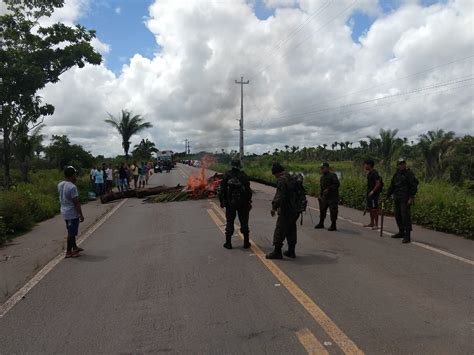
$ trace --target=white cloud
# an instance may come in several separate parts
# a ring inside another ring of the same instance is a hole
[[[357,10],[381,14],[375,1],[360,1],[357,5],[338,16],[352,1],[333,1],[320,16],[316,16],[291,38],[286,37],[326,1],[300,0],[298,8],[278,8],[275,15],[262,22],[252,12],[252,7],[243,0],[235,0],[231,6],[221,1],[157,1],[151,6],[147,27],[155,36],[162,50],[151,59],[135,54],[117,77],[105,65],[72,70],[63,75],[61,82],[44,90],[44,98],[56,106],[55,116],[48,119],[47,133],[68,134],[74,142],[82,143],[96,154],[118,154],[121,150],[120,138],[103,121],[109,112],[117,115],[123,107],[142,114],[155,126],[143,135],[154,140],[160,148],[182,149],[184,138],[189,138],[194,148],[214,150],[236,148],[238,144],[237,120],[240,108],[240,87],[233,82],[242,75],[251,82],[245,88],[246,150],[261,152],[288,144],[304,146],[348,140],[355,142],[369,134],[376,134],[380,128],[399,128],[402,135],[412,138],[430,129],[441,128],[453,130],[461,134],[474,132],[471,87],[459,88],[471,81],[369,103],[322,111],[321,109],[412,91],[472,74],[472,59],[461,61],[413,76],[408,75],[473,54],[473,18],[472,3],[468,0],[459,0],[428,7],[408,3],[387,15],[380,15],[358,45],[352,41],[350,28],[346,23],[352,12]],[[133,137],[134,144],[142,137]],[[296,115],[302,112],[314,112],[303,115]]]
[[[117,14],[121,14],[121,10],[122,11],[121,7],[116,7],[115,10],[116,15]]]

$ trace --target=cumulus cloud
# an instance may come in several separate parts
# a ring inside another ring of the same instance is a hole
[[[47,133],[68,134],[74,142],[81,143],[95,154],[115,155],[121,152],[120,138],[103,121],[109,112],[116,115],[123,107],[145,116],[155,127],[132,139],[134,144],[144,137],[154,140],[160,148],[184,149],[184,138],[190,139],[195,150],[214,150],[238,148],[237,120],[240,115],[240,87],[233,82],[242,76],[251,83],[245,86],[245,116],[247,152],[261,152],[288,144],[306,146],[342,141],[356,142],[369,134],[376,134],[380,128],[399,128],[401,135],[411,139],[430,129],[442,128],[462,133],[473,133],[472,87],[473,43],[473,9],[470,0],[455,0],[426,7],[410,0],[388,14],[383,14],[376,1],[335,1],[331,2],[302,0],[291,6],[288,1],[267,1],[267,5],[276,7],[275,14],[266,20],[260,20],[254,15],[252,5],[244,0],[235,0],[231,4],[220,1],[155,1],[150,7],[146,25],[155,37],[160,50],[152,59],[136,53],[117,76],[104,65],[72,70],[64,74],[59,84],[48,86],[42,93],[45,99],[56,106],[55,116],[47,119]],[[356,11],[378,15],[377,19],[356,44],[352,39],[348,20]],[[312,16],[321,7],[320,13]]]

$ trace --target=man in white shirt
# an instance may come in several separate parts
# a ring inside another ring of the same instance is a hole
[[[111,193],[113,188],[113,170],[110,164],[106,170],[106,191],[107,193]]]
[[[78,235],[79,223],[84,221],[84,219],[80,203],[78,190],[75,184],[77,179],[77,173],[74,167],[69,166],[64,169],[65,180],[58,184],[58,190],[61,207],[61,214],[66,223],[68,233],[67,238],[67,245],[66,258],[77,257],[83,249],[79,248],[76,243],[76,236]]]

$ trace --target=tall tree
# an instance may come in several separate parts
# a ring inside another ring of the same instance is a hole
[[[100,54],[95,51],[91,44],[95,36],[95,31],[88,31],[83,27],[79,25],[72,27],[59,23],[48,26],[42,26],[39,22],[39,18],[50,17],[55,10],[64,6],[64,0],[3,0],[8,10],[4,15],[0,16],[0,35],[3,39],[0,49],[0,77],[2,81],[0,93],[0,103],[2,107],[2,113],[0,119],[0,126],[3,131],[4,179],[7,186],[11,183],[10,169],[12,154],[12,134],[18,125],[22,124],[28,126],[36,123],[41,116],[54,114],[54,108],[51,104],[43,103],[37,92],[49,83],[59,82],[61,74],[76,66],[83,68],[86,63],[100,64],[102,59]]]
[[[134,157],[147,160],[151,158],[153,153],[157,153],[159,151],[156,147],[155,143],[154,143],[147,139],[142,139],[139,144],[137,144],[133,147],[135,148],[132,153]]]
[[[388,130],[380,129],[379,133],[379,137],[368,136],[369,140],[369,145],[372,149],[382,161],[384,168],[387,173],[391,173],[391,165],[394,155],[399,152],[400,149],[404,144],[402,139],[396,137],[398,130],[396,129],[393,130],[389,129]]]
[[[109,115],[110,118],[104,121],[108,123],[114,127],[118,131],[122,138],[122,145],[127,161],[129,157],[130,141],[132,136],[147,128],[151,128],[152,124],[145,121],[141,115],[133,115],[132,112],[126,110],[122,110],[120,117],[116,118],[110,114]]]
[[[445,158],[453,147],[455,142],[455,133],[451,131],[447,132],[441,129],[433,131],[429,131],[425,134],[419,135],[420,141],[418,145],[425,160],[426,177],[427,179],[440,178],[446,170]]]
[[[12,134],[13,138],[13,155],[20,164],[20,170],[23,183],[29,181],[30,160],[34,157],[35,153],[43,149],[42,145],[43,137],[41,130],[45,126],[41,124],[30,129],[25,125],[20,125],[16,126]]]

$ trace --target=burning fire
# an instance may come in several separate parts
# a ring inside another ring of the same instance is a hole
[[[206,170],[211,166],[214,161],[213,157],[207,154],[201,161],[201,167],[199,173],[196,175],[189,176],[187,184],[187,190],[194,196],[206,195],[211,198],[217,194],[217,190],[222,180],[222,175],[216,174],[208,179],[206,176]]]

